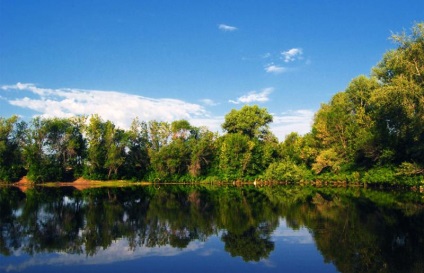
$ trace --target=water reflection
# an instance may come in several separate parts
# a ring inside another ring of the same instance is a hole
[[[240,269],[243,262],[258,262],[270,269],[281,270],[283,260],[292,257],[286,263],[292,263],[297,258],[289,256],[299,250],[298,259],[308,260],[313,251],[320,260],[310,263],[315,269],[328,263],[334,265],[340,272],[424,272],[424,208],[422,195],[414,193],[393,193],[354,189],[266,187],[262,188],[246,187],[203,187],[173,186],[169,187],[97,188],[80,191],[73,188],[35,188],[23,192],[14,187],[1,188],[0,197],[0,251],[1,257],[0,270],[22,270],[41,265],[107,264],[149,257],[177,256],[182,257],[193,255],[205,257],[227,253],[225,259],[236,257]]]

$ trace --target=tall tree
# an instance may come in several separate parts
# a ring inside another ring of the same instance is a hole
[[[351,81],[346,90],[338,93],[334,95],[329,104],[323,104],[315,116],[312,132],[317,141],[318,147],[320,151],[317,158],[321,163],[315,165],[322,165],[325,160],[324,166],[334,164],[354,163],[355,162],[363,164],[366,158],[372,158],[376,152],[372,142],[373,136],[373,128],[374,122],[371,116],[371,95],[379,86],[375,78],[368,78],[364,76],[359,76]],[[313,168],[319,172],[325,168]],[[334,160],[327,160],[330,158],[334,158]],[[338,167],[332,170],[339,169]]]
[[[127,154],[125,158],[125,167],[124,165],[125,172],[125,176],[131,179],[141,179],[146,173],[150,163],[150,159],[148,155],[148,149],[149,145],[148,141],[148,126],[146,122],[139,121],[137,118],[132,121],[130,128],[127,132],[128,139],[127,146]]]
[[[258,138],[263,138],[269,133],[269,129],[268,124],[272,122],[273,118],[271,114],[269,114],[267,110],[256,105],[251,106],[245,105],[239,110],[232,109],[225,117],[225,121],[222,125],[222,127],[226,132],[231,133],[237,133],[245,135],[251,138],[255,137]]]
[[[59,118],[45,119],[43,123],[45,127],[46,137],[43,150],[56,165],[60,166],[62,175],[61,179],[65,180],[67,179],[71,179],[76,175],[80,175],[82,170],[82,158],[85,151],[85,142],[82,133],[82,127],[86,117],[75,117],[73,118]]]
[[[231,133],[223,136],[219,142],[220,143],[219,156],[219,166],[221,174],[225,180],[243,179],[249,176],[252,177],[257,175],[264,169],[263,162],[263,154],[262,143],[256,139],[252,139],[245,135],[237,133]]]
[[[105,142],[106,142],[105,138],[106,124],[98,115],[91,116],[87,125],[85,129],[85,133],[87,141],[88,148],[87,149],[87,159],[85,172],[85,176],[95,179],[106,179],[106,173],[103,167],[104,167],[106,160],[106,154],[107,154]]]
[[[173,121],[171,124],[172,138],[174,139],[178,138],[187,139],[190,135],[190,130],[193,128],[187,120],[176,120],[178,121]]]
[[[150,146],[150,150],[155,152],[160,150],[160,148],[168,144],[170,139],[171,133],[172,133],[170,124],[168,122],[158,121],[154,121],[154,120],[148,122],[149,138]]]
[[[398,35],[393,35],[393,40],[398,44],[398,48],[385,54],[382,61],[373,69],[373,73],[383,85],[371,97],[376,123],[377,134],[376,143],[380,143],[382,150],[390,151],[393,156],[393,160],[397,163],[404,161],[413,161],[424,164],[424,22],[414,25],[411,36],[405,33]]]
[[[0,180],[9,182],[18,180],[24,173],[24,164],[22,156],[22,152],[21,147],[23,134],[26,127],[26,123],[22,122],[18,122],[18,116],[13,116],[7,119],[0,117]]]
[[[24,154],[28,170],[28,175],[29,180],[36,182],[72,180],[76,176],[81,175],[83,166],[83,159],[85,152],[85,142],[82,133],[82,127],[85,120],[85,117],[67,118],[44,118],[36,117],[31,121],[31,125],[26,134],[26,142],[24,148]]]
[[[158,152],[152,153],[151,158],[151,165],[160,179],[174,179],[178,176],[182,175],[187,174],[190,161],[191,148],[188,143],[188,142],[180,138],[173,141],[169,144],[161,148]]]
[[[118,171],[120,167],[124,164],[126,155],[125,150],[127,147],[127,141],[128,137],[126,132],[124,130],[116,128],[114,124],[110,121],[107,121],[105,125],[105,139],[106,155],[106,159],[103,167],[107,170],[107,179],[110,179],[113,173],[113,178],[118,179]]]
[[[193,137],[189,140],[189,144],[192,148],[189,169],[190,174],[195,177],[207,174],[213,163],[216,156],[217,150],[216,143],[217,135],[203,127],[204,128],[197,128],[193,134],[192,132]]]

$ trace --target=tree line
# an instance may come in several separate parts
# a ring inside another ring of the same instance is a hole
[[[245,181],[259,179],[289,182],[314,181],[319,180],[348,182],[422,184],[424,180],[424,23],[416,23],[410,32],[391,36],[399,47],[386,53],[378,64],[373,68],[370,76],[361,75],[353,79],[344,91],[336,93],[329,102],[321,105],[314,118],[311,132],[304,135],[291,133],[280,143],[268,128],[273,119],[266,109],[255,105],[231,110],[226,116],[222,127],[225,134],[219,135],[203,127],[192,126],[186,119],[171,122],[134,120],[128,130],[124,130],[97,115],[66,118],[34,118],[28,123],[15,116],[0,119],[0,181],[16,181],[25,175],[32,182],[59,181],[71,181],[82,176],[89,179],[104,180],[116,179],[158,181]]]

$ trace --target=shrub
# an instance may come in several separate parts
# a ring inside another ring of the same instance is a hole
[[[270,164],[262,177],[266,180],[273,180],[287,182],[299,182],[303,180],[310,180],[313,174],[305,166],[296,164],[290,160],[284,160],[286,161],[277,162]]]
[[[392,184],[396,183],[396,177],[393,168],[387,167],[382,167],[378,168],[370,169],[369,171],[365,172],[363,178],[362,177],[362,182],[366,183],[375,184]]]

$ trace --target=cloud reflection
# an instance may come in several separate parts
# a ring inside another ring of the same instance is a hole
[[[21,271],[30,267],[46,265],[50,266],[67,265],[98,265],[111,264],[117,262],[129,261],[139,259],[145,257],[151,257],[155,256],[162,257],[167,257],[180,255],[185,253],[199,251],[204,248],[204,242],[194,241],[189,243],[187,247],[183,249],[176,248],[168,245],[159,247],[148,247],[142,246],[132,250],[129,245],[127,240],[121,239],[116,241],[110,246],[105,249],[101,249],[93,256],[87,256],[85,252],[81,254],[69,254],[65,253],[47,254],[38,254],[28,257],[28,259],[21,263],[17,264],[11,264],[0,267],[0,270],[4,270],[7,272]]]

